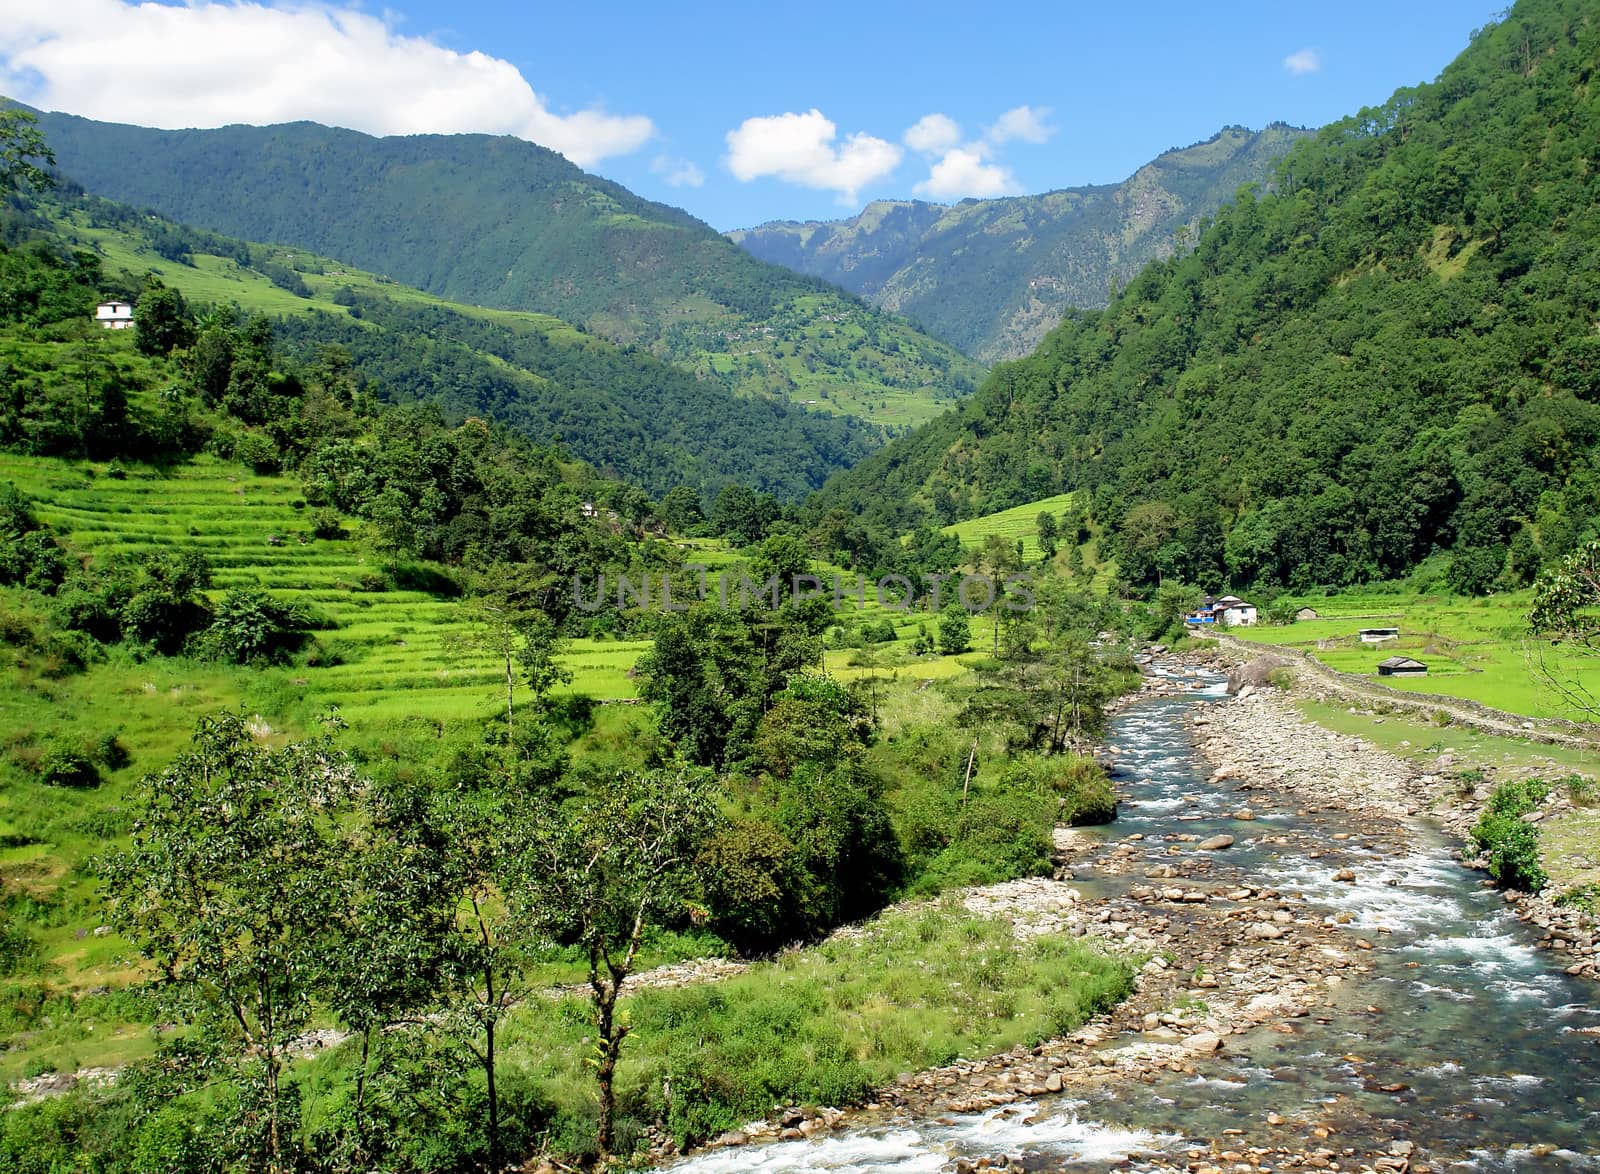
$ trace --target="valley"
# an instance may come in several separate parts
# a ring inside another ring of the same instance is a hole
[[[1277,89],[1213,46],[1218,78],[1286,104],[1246,127],[1204,105],[1200,142],[1159,155],[1124,182],[1027,192],[1029,151],[1070,156],[1120,132],[1043,105],[923,108],[906,130],[784,103],[716,130],[717,164],[668,120],[549,105],[510,62],[359,12],[211,3],[135,11],[117,0],[106,21],[291,21],[419,72],[466,63],[454,83],[363,121],[353,76],[346,122],[243,123],[185,105],[149,126],[83,117],[43,87],[72,31],[0,73],[25,101],[0,104],[0,1169],[21,1174],[566,1174],[573,1171],[1135,1171],[1141,1174],[1587,1174],[1600,1169],[1600,655],[1600,98],[1600,17],[1586,0],[1524,0],[1459,40],[1437,79],[1371,96],[1317,130],[1274,120],[1350,83],[1335,45],[1267,54]],[[805,216],[731,233],[587,167],[700,209],[788,192]],[[445,100],[500,78],[495,120]],[[279,111],[339,97],[284,83]],[[1183,126],[1152,75],[1149,109]],[[721,78],[709,56],[673,86]]]

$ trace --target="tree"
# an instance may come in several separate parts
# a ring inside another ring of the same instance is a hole
[[[180,292],[166,286],[153,273],[146,277],[144,289],[138,301],[134,329],[136,347],[145,355],[166,356],[176,348],[188,345],[193,336],[186,303]]]
[[[663,519],[671,530],[680,534],[688,533],[705,520],[699,493],[690,486],[680,485],[669,491],[662,500],[661,511]]]
[[[530,993],[525,981],[528,965],[538,944],[526,914],[526,904],[507,899],[516,891],[524,854],[533,840],[534,809],[525,794],[510,788],[460,786],[439,796],[431,820],[439,830],[444,881],[457,896],[457,911],[446,952],[452,982],[447,1026],[457,1031],[484,1074],[486,1086],[490,1174],[499,1174],[504,1164],[497,1075],[499,1028],[516,1004]]]
[[[0,197],[18,190],[23,186],[44,189],[54,186],[54,178],[40,165],[53,166],[56,158],[36,125],[36,116],[30,112],[13,106],[0,109]]]
[[[1531,636],[1528,647],[1528,658],[1536,675],[1571,707],[1590,715],[1600,715],[1600,699],[1584,685],[1579,665],[1600,653],[1600,541],[1589,541],[1572,552],[1534,583],[1532,607],[1528,617]]]
[[[938,628],[938,648],[941,655],[954,655],[967,651],[971,644],[970,621],[966,612],[957,604],[948,607],[941,613]]]
[[[515,724],[517,668],[521,668],[524,680],[532,694],[532,704],[542,706],[555,686],[571,681],[573,673],[557,660],[562,642],[555,624],[545,613],[526,605],[506,592],[481,597],[462,608],[468,631],[459,641],[460,646],[489,654],[503,667],[506,690],[507,746],[516,746]]]
[[[702,847],[719,825],[715,780],[709,772],[680,769],[618,774],[601,782],[571,810],[547,804],[537,816],[527,851],[522,855],[512,900],[550,941],[576,942],[587,958],[590,998],[597,1038],[595,1065],[599,1104],[596,1144],[602,1166],[610,1160],[615,1144],[615,1068],[631,1024],[616,1008],[624,984],[633,970],[648,927],[685,914],[696,887],[696,870]]]
[[[159,968],[154,987],[197,1032],[200,1045],[220,1062],[248,1101],[257,1097],[264,1122],[257,1158],[271,1174],[285,1174],[297,1166],[292,1139],[293,1096],[280,1081],[291,1047],[307,1026],[336,936],[339,880],[352,855],[344,830],[358,784],[352,766],[324,738],[275,750],[259,743],[241,715],[227,714],[201,719],[189,752],[160,774],[147,777],[130,847],[106,863],[112,920]]]
[[[1036,525],[1042,560],[1047,562],[1053,559],[1057,552],[1058,529],[1056,518],[1047,511],[1043,511],[1037,516]]]

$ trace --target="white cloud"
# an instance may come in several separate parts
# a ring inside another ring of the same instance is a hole
[[[656,134],[652,121],[642,115],[616,115],[594,108],[563,114],[554,112],[511,63],[479,52],[459,53],[421,37],[399,35],[389,21],[349,8],[312,2],[281,8],[254,2],[196,0],[180,5],[109,0],[6,0],[6,17],[0,28],[0,91],[34,105],[101,119],[171,128],[308,119],[378,134],[478,132],[516,135],[561,152],[581,166],[637,150]]]
[[[841,204],[855,204],[859,189],[892,173],[902,160],[902,149],[888,141],[863,133],[853,133],[838,143],[836,125],[815,108],[808,112],[749,118],[726,135],[728,168],[739,180],[747,182],[760,177],[771,176],[808,187],[837,192]]]
[[[1318,72],[1322,66],[1320,55],[1315,49],[1307,48],[1296,52],[1284,58],[1282,63],[1284,68],[1288,73],[1298,76]]]
[[[1020,193],[1021,188],[1009,169],[988,161],[988,152],[980,145],[951,148],[932,166],[928,179],[915,186],[914,193],[936,199],[957,199],[969,197],[988,198]]]
[[[1056,128],[1047,125],[1046,120],[1051,111],[1046,107],[1035,108],[1027,105],[1022,105],[1004,112],[988,130],[986,136],[988,141],[997,145],[1013,140],[1020,140],[1035,144],[1042,144],[1056,133]]]
[[[902,142],[915,151],[938,154],[956,147],[961,141],[960,127],[953,119],[941,113],[929,113],[905,131]]]
[[[704,171],[691,161],[660,154],[652,160],[650,167],[652,173],[662,178],[663,182],[672,187],[702,187],[705,181]]]

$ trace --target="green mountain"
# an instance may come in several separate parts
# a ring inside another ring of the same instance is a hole
[[[1164,153],[1120,184],[1079,187],[1014,198],[963,201],[952,206],[915,201],[876,201],[852,219],[830,222],[774,222],[728,235],[757,257],[835,282],[884,308],[910,316],[936,336],[985,362],[1016,358],[1030,351],[1070,308],[1104,307],[1111,286],[1126,284],[1149,260],[1168,257],[1191,239],[1195,227],[1246,184],[1268,181],[1278,160],[1305,131],[1275,123],[1258,132],[1230,126],[1206,141]]]
[[[881,444],[878,430],[853,419],[810,412],[771,397],[742,397],[631,347],[619,347],[549,315],[458,306],[322,256],[234,240],[71,190],[30,202],[34,227],[65,250],[85,249],[104,265],[109,281],[127,296],[136,296],[147,271],[196,304],[227,305],[272,317],[280,344],[309,361],[322,347],[335,343],[375,393],[388,401],[437,403],[453,419],[478,414],[508,425],[540,444],[560,440],[579,458],[659,495],[685,484],[709,500],[720,487],[736,481],[785,500],[797,499]]]
[[[1126,576],[1137,584],[1175,576],[1205,584],[1340,584],[1400,575],[1446,550],[1450,585],[1473,592],[1524,580],[1595,530],[1600,509],[1600,171],[1593,162],[1600,131],[1600,14],[1584,0],[1522,0],[1497,24],[1481,31],[1435,83],[1405,90],[1298,143],[1280,165],[1275,191],[1222,208],[1188,255],[1151,264],[1105,311],[1074,313],[1029,358],[997,368],[974,399],[835,480],[815,508],[843,507],[895,528],[970,517],[1068,491],[1084,491]]]
[[[180,222],[250,240],[280,242],[334,257],[456,302],[553,314],[620,345],[633,346],[687,369],[709,384],[747,395],[768,394],[889,425],[918,424],[975,387],[983,371],[953,348],[815,278],[759,262],[686,212],[640,198],[616,183],[587,174],[557,154],[517,138],[476,135],[376,137],[309,123],[164,132],[47,113],[39,120],[63,171],[99,195],[159,212]]]

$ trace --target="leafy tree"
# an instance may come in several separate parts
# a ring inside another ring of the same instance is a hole
[[[193,337],[186,304],[180,292],[165,285],[153,273],[146,277],[144,288],[137,302],[134,333],[136,347],[146,355],[167,356],[180,347],[187,346]]]
[[[0,109],[0,197],[25,187],[44,189],[54,186],[53,178],[44,168],[55,164],[55,156],[37,126],[37,118],[30,112],[10,105]]]
[[[162,773],[147,778],[131,846],[106,862],[112,921],[157,964],[156,990],[198,1034],[198,1041],[248,1099],[258,1097],[265,1125],[257,1158],[271,1174],[287,1174],[299,1164],[294,1152],[294,1093],[281,1081],[292,1047],[311,1019],[314,995],[323,988],[330,948],[337,935],[337,879],[351,858],[344,823],[358,784],[352,768],[324,739],[273,750],[259,743],[241,716],[226,714],[201,720],[190,751]]]
[[[1530,660],[1541,681],[1568,704],[1585,713],[1600,714],[1600,700],[1583,683],[1583,674],[1576,670],[1600,653],[1600,541],[1591,541],[1574,550],[1535,582],[1528,622],[1533,638],[1530,645]],[[1573,658],[1570,663],[1560,654],[1564,648]]]
[[[1047,511],[1041,511],[1036,520],[1036,528],[1042,560],[1048,562],[1054,559],[1057,551],[1058,530],[1056,518]]]
[[[958,605],[950,605],[941,612],[938,625],[938,650],[943,655],[953,655],[969,651],[971,644],[971,632],[970,621],[965,610]]]
[[[662,515],[669,528],[678,533],[689,533],[705,520],[699,493],[689,486],[679,485],[670,490],[662,500]]]
[[[616,1066],[631,1025],[616,1009],[625,982],[633,972],[646,931],[653,925],[685,916],[697,891],[700,851],[719,823],[715,781],[708,773],[688,769],[619,774],[600,782],[570,810],[546,806],[538,816],[526,851],[521,858],[513,900],[550,940],[575,942],[587,957],[590,998],[597,1038],[595,1062],[599,1104],[596,1143],[602,1165],[609,1162],[615,1149]]]

